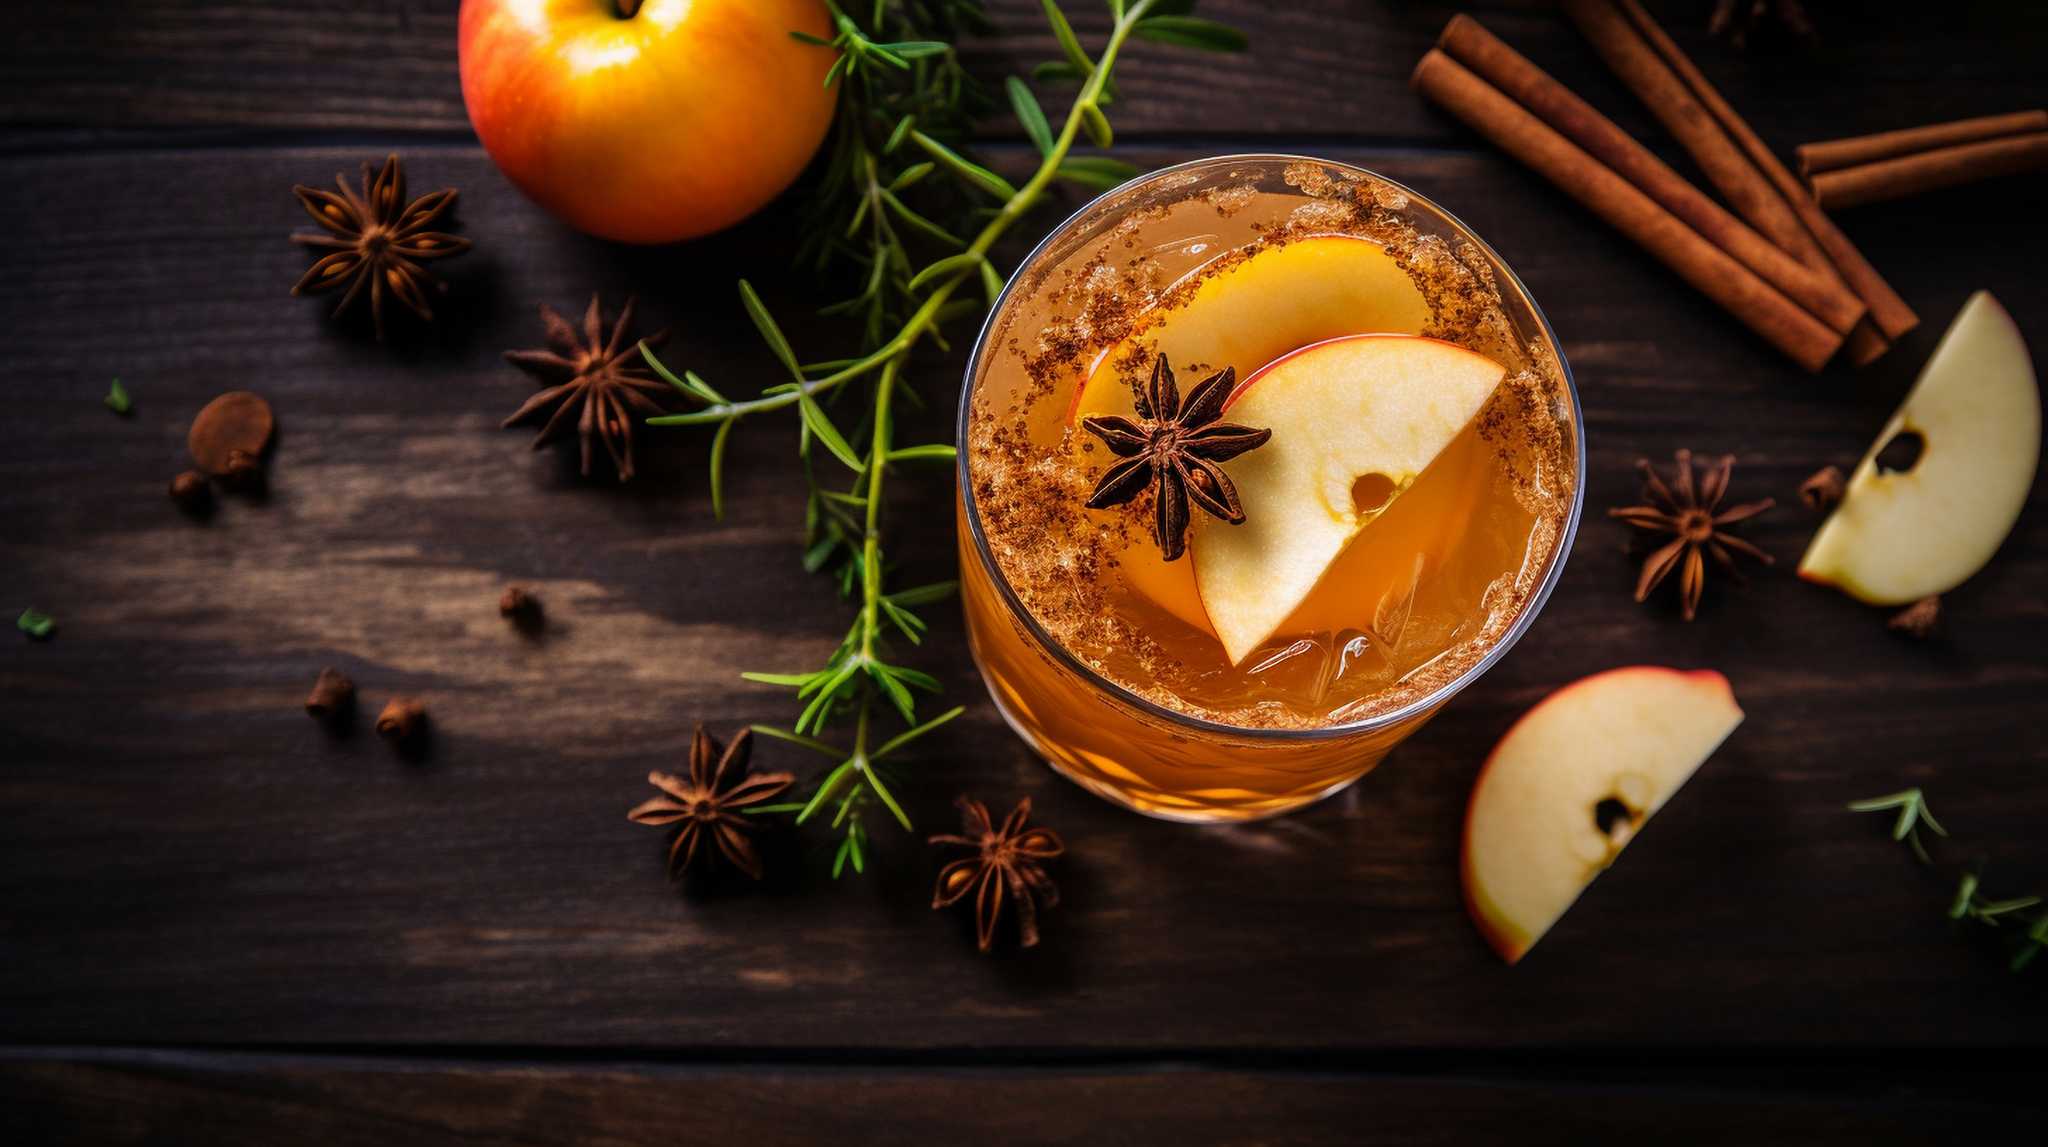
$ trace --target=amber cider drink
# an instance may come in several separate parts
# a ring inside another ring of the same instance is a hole
[[[973,353],[962,403],[959,513],[963,599],[973,653],[1002,715],[1058,771],[1103,797],[1156,816],[1193,821],[1245,820],[1301,807],[1359,778],[1509,648],[1533,618],[1562,567],[1580,512],[1583,454],[1578,400],[1550,329],[1506,265],[1461,224],[1410,190],[1355,167],[1295,157],[1241,155],[1167,168],[1101,197],[1053,233],[1012,277]],[[1093,413],[1127,414],[1163,354],[1182,392],[1227,366],[1238,380],[1222,418],[1257,408],[1274,424],[1272,441],[1222,468],[1244,476],[1246,526],[1192,512],[1187,553],[1165,561],[1154,529],[1154,491],[1115,508],[1086,507],[1105,470],[1119,459],[1082,425]],[[1420,401],[1359,408],[1328,379],[1286,390],[1305,358],[1362,338],[1406,340],[1368,349],[1397,350],[1435,339],[1421,359],[1479,355],[1498,366],[1470,419],[1437,412],[1425,384]],[[1382,473],[1371,461],[1421,433],[1434,416],[1441,444],[1418,472]],[[1305,538],[1343,539],[1306,578],[1279,553]],[[1260,561],[1297,580],[1306,596],[1268,596]],[[1324,477],[1297,490],[1271,474],[1312,463]]]

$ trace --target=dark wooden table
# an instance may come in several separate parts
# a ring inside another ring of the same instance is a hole
[[[817,288],[787,273],[780,218],[676,250],[623,250],[565,231],[510,189],[469,136],[456,79],[453,0],[11,4],[0,54],[0,389],[0,607],[53,612],[53,640],[0,639],[0,1103],[32,1141],[351,1142],[816,1140],[1450,1142],[1521,1136],[1860,1142],[2015,1121],[2043,1101],[2021,1051],[2048,1043],[2048,988],[1943,924],[1950,878],[1923,871],[1844,801],[1915,784],[2004,888],[2048,884],[2044,485],[1993,565],[1949,597],[1940,636],[1917,645],[1885,632],[1881,614],[1789,575],[1814,522],[1793,494],[1807,472],[1858,457],[1970,290],[1996,291],[2037,350],[2048,348],[2048,236],[2034,179],[1845,213],[1841,221],[1926,321],[1877,367],[1807,378],[1568,201],[1408,93],[1404,78],[1454,8],[1357,0],[1210,0],[1255,41],[1242,60],[1141,46],[1121,73],[1120,149],[1141,165],[1252,149],[1317,153],[1382,170],[1457,211],[1519,268],[1561,334],[1588,412],[1589,517],[1556,597],[1516,651],[1363,783],[1308,812],[1252,827],[1198,830],[1136,818],[1067,785],[1034,760],[989,707],[949,612],[919,659],[968,713],[924,745],[903,795],[922,832],[945,828],[955,792],[1032,800],[1071,845],[1041,949],[978,957],[966,920],[926,909],[933,862],[920,840],[879,825],[871,874],[833,884],[815,834],[774,843],[766,884],[684,897],[663,880],[660,838],[624,819],[649,770],[678,764],[693,722],[788,721],[790,698],[737,673],[821,661],[849,613],[796,563],[801,501],[790,424],[751,422],[735,441],[724,522],[710,516],[701,434],[651,432],[633,484],[579,480],[568,451],[537,454],[496,424],[530,389],[497,352],[538,341],[534,306],[637,293],[651,322],[675,324],[675,357],[741,391],[774,372],[737,308],[732,280],[753,276],[817,358],[840,352],[850,332],[803,314]],[[1465,797],[1488,746],[1537,697],[1580,674],[1637,661],[1723,669],[1749,716],[1741,730],[1521,967],[1501,966],[1460,908],[1455,856]],[[1702,0],[1652,6],[1773,146],[2043,104],[2048,21],[2004,3],[1816,7],[1826,42],[1813,60],[1710,43]],[[285,292],[303,265],[290,186],[399,149],[420,188],[456,184],[475,254],[448,267],[455,288],[438,332],[383,348]],[[1781,501],[1752,533],[1780,562],[1743,592],[1712,591],[1698,623],[1631,602],[1626,533],[1598,513],[1633,496],[1632,459],[1683,447],[1738,454],[1737,491]],[[208,525],[183,520],[163,497],[198,406],[236,386],[269,395],[282,422],[267,501],[229,501]],[[1564,21],[1540,5],[1478,5],[1490,27],[1687,167]],[[891,529],[912,571],[949,567],[952,491],[938,478],[905,486]],[[400,762],[366,728],[376,705],[401,690],[428,698],[437,736],[424,762]],[[1033,0],[994,1],[1005,35],[972,48],[992,75],[1054,54]],[[299,704],[323,664],[352,672],[368,706],[354,737],[324,737]],[[501,586],[536,584],[556,622],[542,641],[523,640],[496,615]],[[1014,167],[1029,146],[1003,122],[982,153]],[[928,356],[917,373],[949,402],[959,361]],[[112,375],[136,397],[128,420],[99,405]],[[1101,5],[1071,0],[1084,36],[1100,33]],[[766,764],[810,770],[813,759],[767,745]]]

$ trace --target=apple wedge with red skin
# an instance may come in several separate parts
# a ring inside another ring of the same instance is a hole
[[[1498,743],[1478,776],[1468,807],[1460,859],[1464,899],[1475,925],[1501,958],[1512,965],[1526,954],[1744,719],[1727,679],[1718,672],[1633,665],[1596,674],[1556,690],[1524,715]]]
[[[1455,344],[1412,335],[1362,334],[1327,340],[1284,355],[1242,382],[1224,406],[1229,421],[1272,430],[1268,444],[1230,461],[1226,469],[1244,509],[1244,522],[1233,525],[1205,519],[1197,523],[1189,549],[1203,609],[1233,665],[1273,636],[1313,592],[1357,536],[1400,497],[1477,415],[1505,376],[1505,368],[1485,356]],[[1359,505],[1359,482],[1372,477],[1372,503]]]
[[[1233,366],[1241,378],[1303,346],[1361,332],[1418,333],[1430,322],[1431,308],[1405,269],[1381,245],[1348,235],[1321,235],[1263,248],[1206,275],[1178,308],[1153,316],[1134,337],[1107,348],[1094,360],[1073,395],[1065,419],[1071,426],[1087,415],[1134,416],[1131,386],[1119,373],[1149,367],[1152,354],[1165,354],[1178,372],[1183,390],[1211,371]],[[1164,562],[1155,551],[1138,546],[1120,557],[1123,578],[1133,591],[1195,630],[1211,631],[1189,561]]]

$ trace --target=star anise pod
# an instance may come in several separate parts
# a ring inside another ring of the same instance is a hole
[[[1727,36],[1731,45],[1739,50],[1745,47],[1750,34],[1774,23],[1796,40],[1809,44],[1817,40],[1817,32],[1800,0],[1716,0],[1709,22],[1709,34],[1714,37]]]
[[[1148,384],[1132,384],[1137,421],[1115,415],[1085,417],[1081,424],[1124,460],[1109,467],[1086,504],[1091,510],[1126,504],[1148,488],[1154,493],[1154,535],[1165,560],[1174,561],[1184,552],[1190,500],[1213,516],[1231,524],[1241,523],[1245,516],[1234,485],[1218,464],[1267,443],[1272,431],[1217,421],[1236,381],[1234,368],[1226,367],[1193,386],[1183,402],[1165,353],[1156,357]]]
[[[1634,597],[1640,603],[1672,570],[1681,568],[1680,581],[1683,618],[1694,620],[1705,582],[1703,550],[1740,582],[1741,576],[1733,557],[1738,552],[1769,565],[1775,561],[1767,552],[1721,529],[1766,511],[1775,504],[1772,498],[1721,509],[1735,458],[1726,454],[1696,481],[1691,451],[1677,450],[1675,480],[1668,486],[1646,459],[1637,462],[1649,504],[1609,509],[1609,515],[1644,530],[1675,535],[1675,539],[1652,552],[1645,560]]]
[[[1057,906],[1057,888],[1041,866],[1065,851],[1059,836],[1047,827],[1025,828],[1032,807],[1029,797],[1023,798],[999,828],[994,826],[985,805],[963,795],[955,802],[961,811],[964,835],[939,834],[929,837],[930,844],[958,845],[976,849],[975,855],[950,862],[939,872],[932,908],[947,908],[974,890],[979,950],[986,952],[992,948],[996,928],[1006,902],[1015,902],[1020,944],[1028,948],[1038,944],[1037,908]]]
[[[752,730],[744,730],[724,749],[700,724],[694,731],[687,778],[660,772],[650,772],[647,780],[666,795],[653,797],[629,811],[628,818],[643,825],[662,826],[682,822],[667,859],[672,878],[685,871],[699,851],[708,851],[707,838],[716,842],[717,849],[733,864],[758,881],[763,872],[749,836],[754,827],[740,809],[762,803],[787,789],[793,781],[791,773],[748,773]]]
[[[580,333],[557,312],[544,304],[540,308],[549,348],[504,352],[507,360],[551,385],[531,397],[501,425],[509,428],[554,407],[533,444],[536,451],[566,432],[574,414],[581,441],[582,475],[590,475],[593,438],[602,440],[621,482],[634,475],[632,414],[664,414],[664,409],[649,396],[666,393],[669,388],[646,373],[637,345],[627,340],[636,301],[629,297],[607,338],[598,295],[592,295]],[[668,337],[666,329],[641,341],[656,347]]]
[[[422,268],[422,262],[461,254],[472,246],[466,238],[429,229],[453,208],[458,192],[451,187],[408,202],[405,197],[405,179],[398,155],[392,154],[374,175],[370,162],[364,162],[361,192],[350,186],[345,174],[335,176],[340,194],[300,185],[293,188],[301,204],[326,233],[294,232],[291,241],[325,252],[291,289],[294,296],[347,288],[333,313],[339,316],[367,291],[377,339],[384,339],[383,302],[388,293],[425,322],[433,318],[426,291],[446,288]]]

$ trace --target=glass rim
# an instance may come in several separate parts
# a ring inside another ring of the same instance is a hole
[[[1461,220],[1430,198],[1385,175],[1345,162],[1291,153],[1234,153],[1181,162],[1140,175],[1094,197],[1046,233],[1012,273],[989,310],[968,356],[956,424],[956,479],[976,557],[1015,620],[1020,621],[1035,642],[1083,680],[1120,703],[1177,726],[1207,734],[1252,740],[1305,742],[1340,739],[1393,726],[1429,713],[1472,683],[1511,649],[1539,615],[1563,574],[1582,515],[1587,460],[1583,412],[1571,370],[1553,327],[1521,279],[1498,253]],[[1386,184],[1424,204],[1451,225],[1461,239],[1476,245],[1534,318],[1556,358],[1570,406],[1574,445],[1573,495],[1557,547],[1542,580],[1506,632],[1471,667],[1423,696],[1392,710],[1349,723],[1311,728],[1270,728],[1242,726],[1201,718],[1142,697],[1093,669],[1046,631],[1018,596],[991,553],[974,498],[971,479],[968,427],[977,373],[997,318],[1027,271],[1051,245],[1106,200],[1163,177],[1193,169],[1249,162],[1310,163],[1355,172]]]

